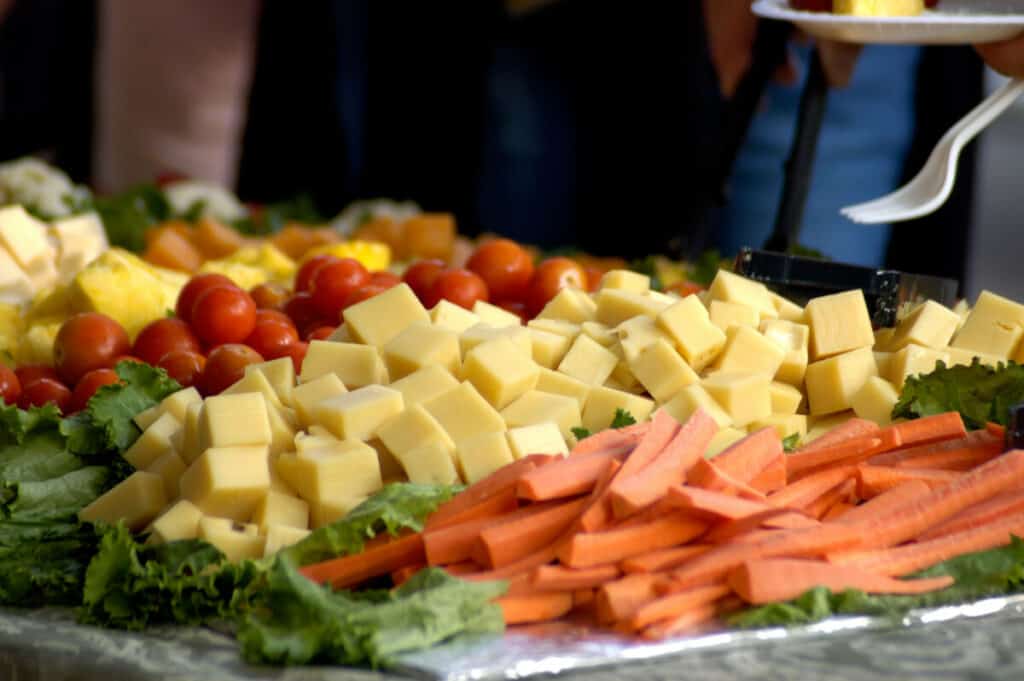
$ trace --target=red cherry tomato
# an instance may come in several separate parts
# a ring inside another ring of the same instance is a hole
[[[202,354],[185,350],[172,350],[166,354],[158,361],[157,366],[165,370],[169,376],[185,388],[195,385],[201,375],[206,364],[206,359]]]
[[[471,310],[476,301],[481,300],[486,302],[490,299],[487,285],[481,277],[475,273],[464,269],[455,269],[442,272],[435,281],[431,296],[437,300],[443,299]]]
[[[115,384],[121,381],[115,370],[104,368],[94,370],[87,373],[81,378],[75,387],[68,406],[69,412],[76,412],[85,408],[89,400],[97,391],[102,386]]]
[[[682,281],[667,287],[667,291],[673,292],[677,293],[680,297],[685,297],[689,295],[699,293],[705,290],[705,287],[697,283],[689,281]]]
[[[346,309],[351,306],[369,299],[387,290],[387,288],[380,285],[370,283],[352,291],[346,298],[342,309]]]
[[[133,355],[121,355],[112,359],[106,368],[112,369],[116,369],[116,366],[121,362],[125,362],[146,363],[139,358]]]
[[[296,375],[297,374],[301,373],[302,364],[308,350],[308,343],[304,341],[300,341],[288,347],[288,356],[292,359]]]
[[[296,293],[306,292],[310,290],[314,277],[320,268],[328,264],[339,262],[341,259],[333,255],[327,254],[322,254],[313,257],[303,263],[296,274],[294,288]]]
[[[316,340],[325,340],[334,333],[337,327],[329,326],[320,326],[307,335],[307,341]]]
[[[287,347],[299,340],[298,333],[292,324],[278,321],[264,321],[255,326],[252,333],[245,340],[245,344],[252,348],[266,359],[275,359],[283,356],[287,351]]]
[[[66,413],[73,393],[66,386],[57,380],[49,378],[39,378],[22,386],[22,391],[18,406],[23,409],[27,409],[33,406],[43,406],[49,403],[54,403],[62,413]]]
[[[591,266],[585,266],[584,269],[586,280],[586,290],[589,292],[593,292],[598,290],[600,286],[600,282],[605,272],[599,268]]]
[[[180,319],[172,318],[163,318],[151,322],[139,332],[132,349],[133,354],[148,364],[156,365],[162,356],[173,350],[185,350],[198,353],[201,349],[200,342],[187,323]]]
[[[256,305],[249,294],[238,288],[215,287],[205,291],[196,299],[192,312],[192,326],[199,338],[210,345],[242,342],[252,331],[256,322]]]
[[[195,275],[188,281],[179,294],[175,309],[177,317],[187,323],[191,323],[192,317],[192,310],[198,297],[207,290],[214,287],[237,287],[233,281],[224,275],[214,273]]]
[[[128,353],[130,349],[130,342],[127,334],[118,322],[103,314],[91,312],[71,316],[61,327],[54,342],[54,357],[57,374],[66,385],[75,385],[84,374],[92,370],[107,367],[113,358]]]
[[[4,364],[0,363],[0,400],[9,405],[16,405],[21,394],[21,383],[14,370]]]
[[[301,292],[295,294],[286,304],[284,310],[287,315],[292,321],[294,326],[298,329],[302,330],[319,321],[321,317],[312,302],[312,295],[307,292]]]
[[[256,313],[256,324],[258,324],[269,321],[280,322],[295,329],[295,325],[293,321],[288,315],[283,312],[278,310],[262,309],[258,309]]]
[[[424,306],[431,307],[438,301],[432,299],[432,291],[435,280],[446,268],[445,262],[438,259],[417,261],[408,267],[403,276],[403,281],[408,284]]]
[[[250,290],[250,294],[256,304],[258,309],[277,310],[283,309],[284,305],[287,301],[289,296],[288,290],[282,285],[272,282],[268,282],[254,287]]]
[[[43,365],[25,365],[17,367],[14,371],[22,387],[40,378],[47,378],[59,381],[56,370],[51,367]]]
[[[491,240],[478,247],[467,263],[467,268],[480,276],[486,283],[490,299],[494,301],[513,300],[523,300],[534,271],[533,261],[529,253],[514,241],[499,238]]]
[[[388,271],[379,271],[371,274],[370,283],[390,288],[402,283],[402,279],[397,275]]]
[[[537,268],[531,280],[526,301],[528,313],[532,317],[536,316],[548,302],[552,298],[563,288],[570,286],[585,289],[587,281],[586,274],[582,266],[569,258],[561,257],[555,257],[543,261]]]
[[[325,265],[316,272],[310,288],[313,304],[323,318],[328,319],[338,320],[346,298],[352,291],[370,283],[372,277],[362,264],[353,258],[346,258],[333,263]]]
[[[262,362],[264,358],[251,348],[246,345],[230,343],[219,346],[211,351],[197,383],[198,390],[205,396],[215,395],[220,393],[243,377],[246,366]]]

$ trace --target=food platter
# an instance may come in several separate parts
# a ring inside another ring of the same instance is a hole
[[[929,11],[918,17],[858,17],[819,12],[798,11],[791,8],[788,0],[757,0],[752,7],[755,14],[764,18],[791,22],[810,35],[822,39],[869,44],[914,44],[953,45],[995,42],[1008,39],[1024,31],[1024,3],[1007,0],[943,0],[943,11]]]

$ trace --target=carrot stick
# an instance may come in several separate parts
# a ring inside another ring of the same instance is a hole
[[[938,415],[928,416],[892,425],[888,428],[898,431],[902,442],[906,446],[919,445],[951,439],[964,437],[967,433],[966,428],[959,412],[947,412]]]
[[[984,431],[977,431],[965,437],[888,453],[871,459],[868,463],[875,465],[886,465],[910,468],[929,468],[965,471],[977,466],[1003,453],[1003,442]]]
[[[746,517],[720,523],[703,536],[702,541],[711,544],[721,544],[766,527],[778,529],[795,529],[811,527],[820,525],[819,521],[804,515],[802,511],[784,508],[769,507],[765,510]]]
[[[501,597],[495,601],[501,608],[506,625],[510,625],[541,622],[557,619],[570,611],[573,606],[573,596],[571,592],[539,592],[535,593]]]
[[[902,448],[875,456],[867,463],[881,465],[897,465],[919,457],[928,456],[937,452],[956,451],[978,447],[982,448],[991,447],[995,443],[1001,444],[1002,440],[985,430],[975,430],[960,438],[955,438],[939,442]]]
[[[574,591],[579,589],[594,588],[616,579],[621,575],[618,567],[613,565],[606,565],[580,569],[569,568],[552,565],[546,565],[538,568],[532,573],[531,583],[537,591]]]
[[[630,616],[642,605],[653,600],[658,597],[656,586],[663,579],[663,575],[636,573],[602,585],[597,591],[595,614],[598,622],[609,623],[624,620]]]
[[[918,537],[918,541],[925,541],[987,524],[1000,518],[1024,511],[1024,491],[1011,491],[999,495],[991,499],[965,509],[956,515],[928,530]]]
[[[516,491],[519,497],[534,501],[542,501],[588,493],[595,485],[599,476],[606,467],[608,461],[613,459],[620,460],[628,454],[633,445],[625,445],[612,448],[564,458],[542,467],[524,473],[517,482]]]
[[[892,488],[911,480],[920,480],[933,489],[943,486],[964,475],[955,471],[937,470],[914,468],[902,468],[890,466],[878,466],[863,464],[858,467],[858,495],[864,499],[870,499]]]
[[[488,568],[503,567],[533,552],[557,538],[580,514],[588,502],[585,497],[571,501],[560,503],[528,516],[512,519],[512,515],[505,516],[510,520],[487,526],[480,530],[471,551],[471,555],[474,561]]]
[[[523,474],[538,467],[537,457],[524,457],[497,470],[493,473],[470,486],[454,497],[440,506],[430,517],[427,522],[427,528],[431,529],[472,517],[471,509],[489,498],[511,489],[515,490],[518,480]]]
[[[505,579],[528,573],[540,566],[554,561],[557,557],[558,548],[564,540],[560,540],[542,548],[537,551],[522,558],[514,563],[493,570],[483,571],[465,575],[464,578],[471,581],[491,581]]]
[[[789,454],[786,460],[787,466],[787,474],[792,477],[797,477],[814,472],[819,469],[850,463],[852,459],[872,457],[883,450],[883,439],[875,435],[848,439],[831,446],[819,448],[808,452],[799,451]]]
[[[479,519],[496,518],[516,510],[519,506],[519,502],[514,485],[508,485],[476,503],[459,510],[448,512],[438,519],[434,519],[436,514],[429,517],[425,526],[425,530],[430,531]]]
[[[987,422],[985,428],[986,431],[998,438],[1005,441],[1005,427],[1000,424],[992,422]]]
[[[603,450],[616,449],[626,445],[632,448],[643,436],[650,427],[650,421],[645,421],[626,428],[606,430],[593,434],[578,442],[570,452],[570,458]]]
[[[786,455],[782,454],[772,462],[759,474],[749,482],[750,487],[759,491],[765,494],[769,494],[785,487],[787,483],[788,479]]]
[[[872,435],[880,431],[880,427],[875,423],[865,419],[851,418],[809,443],[799,448],[796,452],[805,453],[831,447],[843,441],[868,435]]]
[[[456,524],[448,524],[436,529],[426,529],[422,534],[428,565],[441,565],[463,561],[473,556],[473,548],[481,532],[487,527],[524,520],[530,517],[547,511],[558,506],[560,502],[544,502],[521,508],[501,516],[479,518]]]
[[[417,572],[425,567],[425,563],[416,563],[418,564],[409,565],[401,567],[391,572],[391,578],[394,586],[400,586]]]
[[[778,458],[784,456],[782,441],[775,428],[767,427],[759,430],[734,444],[714,458],[714,463],[723,473],[743,483],[748,483],[753,480]]]
[[[608,490],[622,466],[618,461],[611,461],[604,471],[593,489],[586,508],[581,512],[576,528],[578,531],[591,532],[598,531],[606,528],[613,521]]]
[[[921,480],[910,480],[890,489],[885,492],[846,512],[840,522],[849,523],[865,521],[871,519],[884,517],[893,510],[904,505],[908,501],[913,498],[928,493],[931,488]]]
[[[772,509],[769,505],[765,503],[737,497],[722,491],[701,488],[688,485],[677,485],[669,488],[666,498],[667,504],[711,518],[723,518],[733,520],[745,517]]]
[[[422,563],[425,561],[423,536],[419,534],[410,534],[397,538],[387,536],[378,541],[370,541],[361,552],[299,568],[299,572],[316,583],[329,583],[336,589],[349,587],[360,583],[370,578],[386,574],[405,566]]]
[[[629,628],[637,630],[662,620],[675,619],[697,608],[711,604],[730,593],[730,587],[724,583],[697,587],[658,598],[639,607],[630,617],[627,623]]]
[[[946,576],[937,578],[902,581],[854,567],[835,565],[819,560],[769,559],[748,561],[729,573],[728,584],[746,602],[756,605],[790,600],[812,588],[821,586],[835,592],[847,589],[859,589],[869,593],[906,594],[918,594],[946,588],[954,582],[953,578]]]
[[[856,507],[856,504],[839,501],[829,508],[821,519],[822,522],[834,522]]]
[[[624,573],[635,573],[642,572],[646,573],[659,572],[677,567],[686,561],[708,550],[711,545],[703,544],[689,544],[689,545],[656,550],[637,555],[624,560],[619,564]]]
[[[768,496],[767,500],[769,504],[779,507],[786,507],[798,509],[805,507],[831,488],[856,475],[857,469],[853,466],[840,466],[835,468],[829,468],[809,475],[796,482],[790,484],[781,490]]]
[[[682,544],[702,534],[707,528],[706,524],[678,513],[640,525],[614,529],[602,532],[576,534],[558,551],[558,558],[563,565],[579,568],[617,562],[626,558],[653,550]]]
[[[857,481],[851,478],[846,480],[824,493],[820,497],[803,508],[804,512],[809,516],[816,519],[821,520],[827,511],[834,505],[839,502],[849,502],[855,500],[857,487]]]
[[[468,575],[482,571],[482,567],[478,564],[471,560],[442,566],[447,573],[454,576]]]
[[[762,502],[766,501],[765,495],[750,487],[745,483],[732,477],[711,461],[701,458],[696,461],[690,470],[687,479],[688,484],[703,489],[723,492],[727,494],[734,494],[747,499]]]
[[[692,609],[674,618],[647,627],[641,634],[644,639],[651,640],[660,640],[692,630],[710,620],[714,619],[720,609],[713,602]]]

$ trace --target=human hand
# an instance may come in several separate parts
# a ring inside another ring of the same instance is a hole
[[[1006,41],[995,43],[976,45],[976,49],[988,65],[1007,76],[1019,78],[1024,78],[1024,34]]]

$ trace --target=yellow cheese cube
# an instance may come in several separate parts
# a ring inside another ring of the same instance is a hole
[[[230,395],[218,395],[209,397],[205,400],[199,416],[199,440],[201,448],[258,445],[270,445],[272,437],[266,403],[263,395],[252,393]]]
[[[479,324],[461,333],[459,339],[462,357],[466,357],[474,348],[483,343],[501,338],[511,340],[524,357],[532,357],[532,350],[533,342],[527,327],[495,327],[485,324]]]
[[[178,497],[179,479],[186,469],[186,465],[174,449],[170,449],[146,467],[146,471],[160,476],[164,481],[166,496],[169,500]]]
[[[764,428],[774,428],[779,435],[780,438],[784,439],[795,434],[802,438],[807,434],[807,419],[806,415],[798,414],[773,414],[768,417],[763,419],[759,419],[748,424],[748,432],[753,433]]]
[[[263,555],[265,539],[261,536],[252,534],[232,525],[229,519],[220,518],[202,517],[198,525],[198,537],[210,543],[223,553],[226,559],[231,562],[258,558]]]
[[[525,394],[503,410],[500,414],[509,428],[515,428],[547,422],[556,422],[563,438],[568,439],[572,434],[572,428],[579,426],[582,421],[580,409],[576,400],[567,396],[534,390]]]
[[[889,376],[892,364],[893,352],[885,352],[875,351],[873,354],[874,356],[879,376]]]
[[[666,309],[657,316],[657,323],[672,339],[689,365],[695,370],[700,371],[715,359],[726,343],[726,334],[711,323],[708,312],[696,296],[688,296]]]
[[[332,372],[306,383],[300,384],[294,388],[292,396],[293,404],[299,424],[306,427],[312,425],[315,421],[313,410],[321,401],[348,393],[346,387],[338,376]]]
[[[199,522],[202,517],[202,512],[193,504],[187,500],[179,500],[157,518],[148,529],[150,533],[150,541],[157,543],[165,543],[178,540],[195,539],[197,535]]]
[[[808,430],[807,434],[803,440],[803,444],[807,444],[827,433],[836,427],[855,417],[857,415],[851,410],[841,412],[824,416],[809,415],[808,420]]]
[[[304,529],[309,527],[309,506],[307,502],[300,498],[277,491],[270,490],[257,504],[252,513],[251,522],[258,526],[262,534],[266,533],[268,528],[273,525],[286,526]]]
[[[684,388],[674,397],[660,407],[681,423],[685,423],[698,408],[706,412],[716,423],[721,428],[725,428],[733,424],[732,418],[707,391],[701,384],[692,384]]]
[[[959,315],[942,305],[933,301],[926,301],[898,324],[888,344],[887,350],[897,351],[910,344],[939,349],[946,347],[960,323]]]
[[[606,386],[631,392],[641,394],[646,391],[638,379],[633,373],[625,356],[625,352],[620,343],[607,348],[617,356],[619,360],[609,377],[605,382]]]
[[[518,326],[522,326],[522,320],[518,315],[502,308],[484,301],[479,300],[474,303],[473,310],[481,322],[497,327]]]
[[[410,287],[406,283],[401,283],[369,299],[348,307],[343,312],[344,321],[350,334],[361,343],[381,347],[413,323],[430,321],[430,317]]]
[[[202,452],[199,434],[199,425],[203,404],[201,403],[190,404],[187,408],[184,423],[182,429],[182,442],[178,452],[186,465],[192,463]]]
[[[976,351],[981,353],[999,356],[1005,359],[1013,356],[1024,332],[1024,305],[1015,302],[987,291],[982,291],[962,327],[951,344],[954,347]]]
[[[119,520],[123,520],[126,526],[134,532],[143,528],[158,515],[167,504],[167,498],[163,479],[158,475],[144,471],[137,471],[79,511],[78,518],[84,522],[94,522],[101,521],[115,525]]]
[[[371,385],[388,383],[388,373],[377,347],[355,343],[342,343],[327,341],[314,340],[309,343],[308,351],[302,364],[302,369],[299,379],[302,384],[307,383],[330,373],[336,375],[347,388],[357,388]]]
[[[811,331],[810,346],[810,358],[816,361],[861,348],[873,346],[875,338],[863,292],[858,289],[835,294],[820,297],[810,300],[806,307],[806,314]]]
[[[465,379],[471,382],[483,397],[497,409],[501,409],[535,386],[538,378],[539,368],[533,360],[520,354],[511,341],[505,338],[499,338],[479,345],[466,355],[463,374]]]
[[[735,372],[720,371],[710,375],[703,380],[702,385],[707,392],[730,416],[736,427],[746,427],[749,423],[766,418],[771,415],[771,401],[769,389],[771,376],[763,373]]]
[[[243,377],[223,391],[220,395],[234,395],[252,393],[262,395],[267,404],[268,409],[282,410],[284,405],[278,396],[277,392],[263,373],[256,371],[243,373]]]
[[[557,335],[564,337],[572,341],[581,333],[582,329],[581,325],[567,321],[549,318],[536,318],[527,323],[527,328]],[[585,322],[585,324],[598,324],[595,322]]]
[[[15,204],[0,208],[0,244],[12,256],[22,270],[29,273],[48,267],[53,269],[54,250],[47,239],[47,225],[32,216],[21,205]],[[45,286],[53,285],[54,281],[48,281]],[[57,279],[54,272],[53,280]]]
[[[786,356],[786,350],[776,342],[764,336],[752,327],[734,325],[728,330],[726,343],[714,364],[715,370],[723,372],[752,372],[765,373],[770,379],[776,375]]]
[[[339,496],[311,505],[310,512],[310,525],[313,530],[329,525],[342,519],[358,506],[366,500],[367,496]]]
[[[254,507],[269,489],[270,482],[267,446],[210,447],[200,455],[181,476],[179,486],[181,497],[191,501],[206,514],[242,521],[249,517]]]
[[[597,307],[595,320],[610,327],[614,327],[627,320],[640,315],[646,315],[653,318],[669,306],[665,303],[642,294],[620,289],[603,289],[597,293]]]
[[[874,333],[875,340],[874,343],[874,350],[881,352],[889,352],[889,344],[895,334],[896,328],[879,328]]]
[[[156,460],[169,451],[173,451],[172,438],[182,427],[180,422],[171,414],[164,414],[142,433],[123,455],[124,459],[137,469],[146,469]]]
[[[32,299],[36,292],[34,285],[27,275],[18,264],[4,249],[0,247],[0,302],[20,307]]]
[[[545,306],[536,317],[542,319],[555,319],[580,324],[590,321],[596,321],[597,305],[584,291],[570,287],[561,289]]]
[[[323,400],[313,407],[313,415],[316,422],[326,427],[340,439],[368,440],[377,436],[377,430],[384,422],[404,409],[404,402],[400,392],[384,386],[370,385],[347,393]]]
[[[814,415],[828,414],[849,409],[852,405],[852,397],[870,377],[877,375],[877,367],[871,348],[865,347],[812,363],[808,367],[805,380],[810,413]]]
[[[712,459],[720,454],[737,442],[747,437],[748,433],[744,430],[729,426],[719,429],[709,442],[704,454],[705,459]]]
[[[562,360],[573,342],[570,338],[534,328],[528,328],[532,342],[532,359],[538,366],[551,369],[555,368]]]
[[[805,319],[804,308],[781,296],[769,290],[768,295],[777,313],[779,319],[799,323],[805,323]]]
[[[341,441],[332,434],[324,435],[316,435],[299,432],[294,435],[294,450],[297,456],[302,457],[309,454],[311,452],[327,448],[332,448]]]
[[[423,407],[439,422],[453,440],[457,442],[480,433],[491,432],[502,432],[506,429],[504,421],[499,413],[481,396],[472,383],[465,381],[458,386],[431,399],[422,403]]]
[[[472,312],[460,306],[445,300],[440,300],[430,311],[430,320],[434,326],[450,330],[460,334],[464,331],[482,322],[481,318]]]
[[[608,347],[620,341],[616,331],[599,322],[593,321],[591,322],[585,322],[580,325],[580,332],[588,336],[604,347]]]
[[[1006,359],[997,356],[978,352],[961,348],[948,347],[943,350],[948,354],[949,358],[948,366],[954,366],[961,365],[968,366],[972,364],[976,357],[981,364],[988,366],[995,367],[1001,363],[1005,363]],[[1012,360],[1018,363],[1024,363],[1024,353],[1022,353],[1023,345],[1017,348],[1018,349]]]
[[[667,402],[684,387],[698,382],[699,378],[670,343],[664,340],[659,340],[644,348],[633,361],[629,361],[629,368],[633,374],[657,402]]]
[[[185,422],[187,408],[192,404],[202,403],[202,398],[198,391],[195,387],[190,387],[178,391],[168,396],[161,401],[159,407],[161,414],[171,414],[181,425]]]
[[[709,306],[709,316],[712,323],[723,331],[727,331],[732,325],[740,325],[757,328],[760,321],[759,311],[745,304],[718,300],[712,300]]]
[[[424,444],[434,441],[440,442],[450,451],[454,449],[454,442],[438,421],[421,405],[412,405],[382,424],[378,431],[378,437],[392,454],[401,459],[402,455]]]
[[[911,344],[892,354],[887,377],[898,389],[902,389],[906,379],[911,376],[931,373],[936,367],[937,362],[941,361],[949,365],[949,355],[944,351]]]
[[[159,404],[138,413],[133,417],[133,421],[140,430],[144,431],[152,425],[162,414],[161,406]]]
[[[551,370],[542,368],[539,372],[536,390],[543,392],[568,396],[576,400],[581,411],[591,390],[591,386],[567,375]]]
[[[455,467],[455,448],[439,441],[430,441],[396,456],[404,470],[410,482],[421,484],[454,484],[459,482],[459,475]]]
[[[386,485],[395,482],[407,482],[408,478],[401,463],[390,451],[379,438],[374,438],[365,443],[376,451],[380,468],[383,484]]]
[[[725,270],[719,270],[711,284],[708,290],[711,301],[721,301],[742,304],[752,308],[758,312],[760,318],[774,318],[778,316],[775,306],[767,288],[762,284]]]
[[[468,484],[472,484],[489,475],[499,468],[513,462],[513,457],[504,433],[498,432],[491,432],[478,434],[456,442],[456,459],[462,479]]]
[[[600,279],[599,289],[617,289],[639,293],[647,293],[650,289],[650,277],[641,273],[621,269],[619,270],[611,270],[604,273]]]
[[[292,392],[295,386],[296,378],[293,362],[290,357],[283,357],[269,361],[250,365],[245,368],[245,373],[258,372],[262,374],[273,388],[282,404],[292,406]]]
[[[775,381],[770,384],[769,389],[772,408],[772,413],[783,414],[793,414],[797,413],[803,400],[803,394],[801,390],[791,385]]]
[[[281,454],[276,461],[277,472],[283,479],[299,496],[310,504],[311,508],[337,498],[348,499],[367,496],[379,490],[383,485],[377,452],[366,443],[355,441],[343,441],[330,448],[314,450],[301,457],[291,454]]]
[[[336,327],[334,331],[324,339],[332,342],[345,343],[352,343],[357,341],[350,334],[346,325],[343,323]]]
[[[837,14],[844,14],[857,16],[876,17],[916,16],[922,14],[925,8],[924,0],[834,0],[833,11]]]
[[[765,320],[761,326],[761,332],[767,338],[775,342],[785,350],[785,356],[775,375],[775,379],[796,386],[802,385],[808,362],[810,329],[806,325],[779,319],[777,320]]]
[[[628,361],[636,358],[643,349],[659,340],[671,342],[671,338],[659,328],[654,319],[645,315],[641,315],[625,321],[616,327],[615,331],[622,349],[622,358]],[[614,343],[606,347],[613,348]]]
[[[408,406],[428,401],[433,398],[458,386],[459,382],[451,373],[439,366],[431,365],[423,368],[397,381],[391,383],[389,387],[402,393],[404,404]]]
[[[426,324],[412,324],[385,345],[382,353],[391,379],[400,379],[426,366],[438,365],[444,368],[454,376],[459,374],[461,366],[461,353],[458,333],[451,330]]]
[[[310,530],[280,525],[270,525],[266,530],[265,536],[264,557],[273,556],[282,549],[296,544],[310,534]]]
[[[858,417],[872,421],[881,426],[888,426],[891,422],[891,415],[894,407],[899,397],[898,391],[890,382],[880,377],[876,376],[868,379],[859,391],[855,393],[852,399],[852,405],[854,412]]]
[[[585,334],[581,334],[575,340],[566,355],[558,366],[558,371],[591,385],[600,385],[606,381],[619,362],[618,356],[608,349],[602,346]]]
[[[531,454],[568,455],[568,449],[558,424],[552,421],[512,428],[506,433],[510,449],[514,458],[519,459]]]
[[[295,435],[295,415],[292,410],[285,408],[281,409],[273,408],[268,403],[267,408],[268,420],[271,431],[271,441],[269,445],[270,454],[278,454],[291,450]]]
[[[617,409],[622,409],[628,412],[638,423],[645,420],[649,417],[655,406],[652,400],[632,394],[602,386],[593,388],[587,401],[582,414],[582,426],[593,432],[608,428],[614,418]]]

